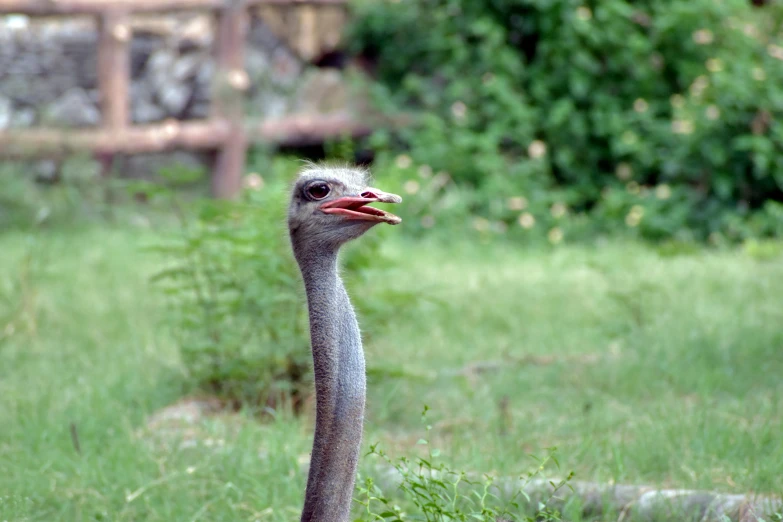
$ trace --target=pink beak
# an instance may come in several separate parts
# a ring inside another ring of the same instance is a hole
[[[384,192],[374,188],[369,187],[362,192],[360,196],[348,196],[329,201],[324,203],[319,207],[322,212],[329,214],[336,214],[341,215],[349,219],[382,222],[394,225],[401,223],[401,218],[393,214],[367,205],[371,203],[379,202],[384,203],[400,203],[403,199],[398,195]]]

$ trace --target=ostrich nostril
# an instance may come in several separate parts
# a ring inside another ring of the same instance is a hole
[[[366,191],[360,194],[360,196],[363,198],[374,199],[379,199],[377,195],[370,191]]]

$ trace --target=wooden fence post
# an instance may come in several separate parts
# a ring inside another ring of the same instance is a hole
[[[120,134],[129,124],[130,43],[132,35],[128,14],[123,10],[111,9],[99,15],[98,56],[98,84],[103,128],[109,133]],[[98,159],[101,164],[102,175],[107,176],[110,172],[114,157],[113,153],[98,153]]]
[[[217,12],[215,47],[215,59],[216,71],[212,101],[212,120],[222,120],[229,129],[225,139],[217,150],[212,173],[212,191],[214,196],[221,198],[231,198],[237,195],[241,188],[241,179],[245,166],[247,143],[247,138],[243,123],[245,92],[249,86],[249,79],[244,67],[245,44],[249,21],[248,9],[245,0],[226,0],[224,4]]]

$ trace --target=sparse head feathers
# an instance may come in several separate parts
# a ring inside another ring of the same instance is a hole
[[[327,181],[337,181],[343,184],[348,190],[352,189],[356,191],[360,191],[370,183],[371,177],[369,171],[365,169],[346,165],[328,165],[309,163],[300,173],[296,181],[296,186],[301,186],[302,184],[315,179],[321,179]]]

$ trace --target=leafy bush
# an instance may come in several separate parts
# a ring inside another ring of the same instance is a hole
[[[410,519],[432,521],[455,521],[484,520],[489,522],[532,521],[551,522],[561,520],[561,512],[546,505],[560,489],[567,486],[573,475],[557,482],[551,482],[552,492],[540,499],[533,501],[520,487],[511,498],[504,501],[498,496],[498,485],[495,478],[489,475],[476,477],[463,471],[453,469],[440,460],[440,450],[431,446],[428,438],[422,438],[417,443],[426,447],[426,457],[409,458],[403,457],[396,463],[376,444],[371,446],[368,456],[377,458],[383,463],[387,476],[396,474],[400,478],[399,490],[403,496],[403,507],[383,493],[382,489],[371,477],[357,482],[357,502],[364,507],[360,522],[386,520],[397,522]],[[524,475],[523,487],[542,474],[550,461],[557,465],[553,450],[537,467],[535,471]],[[432,427],[426,422],[428,409],[425,405],[422,417],[428,437]],[[411,515],[406,508],[416,511]]]
[[[296,412],[312,389],[310,355],[305,298],[297,265],[291,253],[285,220],[289,183],[294,170],[292,165],[280,162],[270,166],[267,180],[254,173],[246,178],[249,187],[238,201],[199,200],[193,210],[183,211],[183,226],[164,243],[153,249],[168,260],[168,266],[153,277],[170,297],[176,316],[173,328],[180,345],[182,361],[192,382],[199,388],[219,396],[235,407],[256,406],[272,411],[290,406]],[[373,271],[383,270],[385,260],[380,249],[383,231],[379,228],[345,249],[343,267],[347,282],[361,282]],[[362,330],[371,334],[384,326],[391,315],[388,308],[406,306],[416,296],[390,291],[379,292],[370,287],[354,293],[353,301],[368,326]]]
[[[461,210],[505,227],[577,233],[624,230],[650,238],[718,234],[734,239],[780,233],[778,216],[783,198],[783,66],[783,48],[779,32],[783,9],[773,4],[756,10],[745,0],[662,0],[593,2],[578,0],[496,0],[484,3],[467,0],[414,0],[357,3],[350,39],[353,48],[376,61],[377,96],[389,109],[414,108],[421,114],[416,126],[400,133],[414,165],[448,173],[454,184],[474,193]],[[440,197],[453,198],[447,189],[425,206],[443,208]],[[380,135],[377,144],[395,151],[394,143]]]

